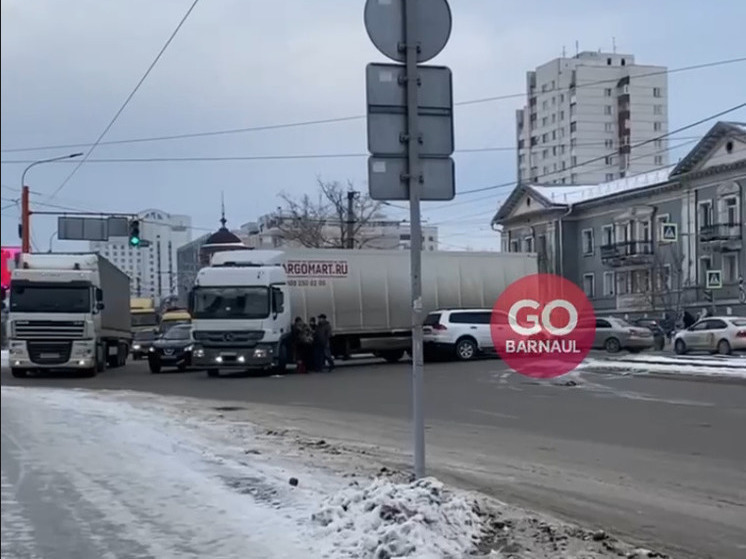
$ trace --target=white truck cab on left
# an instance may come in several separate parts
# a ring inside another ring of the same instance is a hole
[[[17,268],[12,271],[10,289],[2,295],[8,301],[9,363],[14,377],[23,377],[33,370],[56,369],[82,370],[92,376],[106,368],[124,365],[131,343],[131,318],[129,304],[129,277],[99,254],[51,254],[22,254]]]

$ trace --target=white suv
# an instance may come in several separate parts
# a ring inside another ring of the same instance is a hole
[[[460,360],[470,360],[475,358],[480,354],[494,352],[494,344],[492,338],[490,325],[492,314],[492,309],[444,309],[429,313],[423,322],[424,347],[426,355],[449,354]]]

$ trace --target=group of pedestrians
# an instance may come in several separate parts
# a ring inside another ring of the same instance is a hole
[[[296,318],[293,325],[292,340],[294,359],[299,373],[310,372],[321,372],[326,366],[330,372],[335,366],[331,350],[332,327],[325,314],[320,314],[317,319],[312,316],[307,324],[300,316]]]

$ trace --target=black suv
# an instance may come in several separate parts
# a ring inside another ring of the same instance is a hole
[[[134,360],[138,360],[148,355],[148,353],[153,343],[157,337],[157,330],[147,330],[145,331],[139,331],[134,333],[131,353]]]
[[[163,367],[175,367],[180,371],[184,371],[191,365],[192,361],[193,340],[191,333],[191,326],[187,324],[172,327],[164,334],[153,342],[148,353],[148,363],[150,371],[155,374],[160,373]]]

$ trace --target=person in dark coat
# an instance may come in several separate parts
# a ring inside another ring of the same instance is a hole
[[[685,311],[683,318],[684,328],[688,329],[690,327],[696,322],[696,320],[692,314],[688,311]]]
[[[335,365],[331,352],[332,327],[325,314],[320,314],[316,330],[314,334],[315,358],[315,362],[318,370],[322,370],[326,364],[330,371],[334,369]]]
[[[310,365],[311,348],[313,340],[311,329],[305,323],[301,317],[297,317],[293,323],[292,332],[293,358],[297,368],[297,372],[302,374],[307,372]]]

